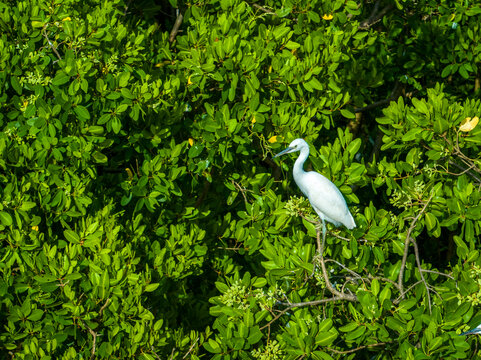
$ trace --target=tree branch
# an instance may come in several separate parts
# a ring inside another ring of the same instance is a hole
[[[254,3],[253,6],[258,9],[265,13],[272,15],[273,15],[277,16],[278,15],[274,12],[256,3]]]
[[[415,254],[416,261],[418,268],[420,274],[421,280],[424,284],[427,292],[428,303],[430,315],[431,313],[431,300],[429,288],[427,283],[424,277],[421,264],[417,243],[414,238],[411,238],[411,242],[413,243]]]
[[[378,11],[381,0],[378,0],[375,5],[373,11],[368,19],[361,22],[358,29],[365,30],[369,28],[373,25],[381,20],[382,18],[393,6],[392,4],[389,4],[380,11]]]
[[[194,347],[197,342],[198,342],[199,338],[198,336],[197,339],[192,344],[185,355],[184,355],[182,359],[184,359],[190,354]]]
[[[403,289],[403,284],[404,272],[409,251],[409,244],[411,240],[411,234],[415,227],[417,222],[421,216],[425,211],[427,207],[431,201],[434,195],[433,193],[425,204],[421,210],[413,220],[407,232],[404,251],[398,281],[398,288],[404,298]]]
[[[178,32],[183,20],[183,16],[180,12],[178,8],[177,11],[177,17],[173,27],[169,36],[169,41],[172,42],[174,41],[176,36]]]
[[[98,335],[95,331],[90,328],[82,319],[80,319],[82,323],[93,337],[93,344],[92,346],[90,360],[92,360],[95,358],[96,346],[96,339]]]
[[[328,350],[337,354],[347,354],[351,353],[370,347],[374,347],[386,345],[392,343],[392,341],[390,342],[384,342],[372,344],[364,345],[361,346],[356,348],[344,351],[341,351],[333,349],[329,347],[327,347]]]
[[[452,276],[448,274],[443,273],[438,271],[425,269],[421,269],[422,272],[434,273],[435,274],[447,277],[453,280],[455,280],[456,279]]]
[[[110,297],[109,299],[108,297],[104,305],[100,308],[98,317],[101,317],[103,312],[108,305],[110,301]]]
[[[278,304],[283,305],[288,307],[281,311],[270,321],[265,325],[260,328],[261,331],[267,327],[271,327],[269,326],[276,321],[283,315],[293,308],[309,306],[315,306],[324,303],[337,301],[344,300],[344,298],[338,297],[332,297],[334,298],[329,298],[311,301],[295,303],[284,302],[280,302],[279,300]]]
[[[48,24],[47,24],[43,27],[42,31],[42,35],[44,36],[48,43],[50,47],[55,54],[58,58],[60,60],[62,60],[62,58],[52,42],[50,40],[46,32],[46,28],[48,27]]]
[[[336,297],[338,297],[344,300],[352,301],[353,302],[357,302],[358,300],[356,296],[351,294],[347,294],[343,292],[338,291],[332,284],[329,279],[328,273],[326,269],[325,262],[323,254],[325,243],[325,237],[324,237],[319,249],[319,261],[321,265],[322,272],[326,285],[327,289]],[[317,241],[319,245],[320,242],[320,233],[319,229],[316,229],[317,237]]]
[[[398,298],[393,301],[394,306],[395,305],[398,305],[402,299],[403,299],[405,294],[407,293],[413,288],[422,282],[420,279],[419,281],[418,281],[412,285],[406,290],[402,292],[401,293]]]

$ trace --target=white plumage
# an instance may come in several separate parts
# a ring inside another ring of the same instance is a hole
[[[300,151],[300,154],[294,165],[293,172],[294,180],[304,195],[308,198],[309,202],[321,219],[323,226],[323,237],[325,237],[325,221],[331,222],[336,226],[344,225],[346,228],[351,229],[356,227],[355,221],[350,212],[343,196],[339,189],[328,179],[324,176],[314,171],[304,171],[303,166],[309,155],[309,146],[304,140],[299,138],[291,142],[288,148],[277,154],[274,158],[288,153]]]

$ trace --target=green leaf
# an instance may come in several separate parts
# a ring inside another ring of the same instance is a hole
[[[71,242],[69,243],[73,243],[77,244],[80,243],[80,238],[78,234],[71,230],[65,230],[64,233],[64,235],[67,241]]]
[[[108,157],[100,152],[98,151],[94,151],[92,154],[92,156],[94,159],[96,163],[106,163],[108,161]]]
[[[204,148],[204,146],[200,144],[195,144],[189,149],[188,156],[190,158],[194,158],[200,155],[202,152]]]
[[[258,287],[263,287],[267,285],[267,280],[264,278],[258,278],[253,282],[252,286],[256,287],[260,288]]]
[[[435,227],[437,223],[437,219],[436,218],[432,213],[426,212],[425,215],[425,221],[428,231],[430,231]]]
[[[128,83],[130,78],[130,72],[124,72],[120,74],[118,78],[119,86],[119,87],[123,88],[123,87],[127,86]]]
[[[416,98],[412,98],[412,102],[416,109],[423,114],[428,115],[429,113],[426,102],[424,100],[420,100]]]
[[[74,111],[79,118],[79,119],[84,120],[86,120],[90,119],[90,115],[88,111],[84,106],[78,105],[74,107]]]
[[[355,119],[355,114],[350,111],[346,109],[341,109],[340,111],[342,115],[343,116],[349,119]]]
[[[70,81],[70,76],[63,72],[63,71],[59,71],[61,72],[58,72],[54,79],[52,80],[52,84],[56,86],[59,86],[65,84]]]
[[[152,283],[154,284],[149,284],[145,286],[144,291],[147,292],[152,292],[156,290],[159,286],[161,284],[157,283]]]
[[[210,337],[208,341],[203,343],[204,348],[208,351],[212,353],[220,353],[221,351],[221,349],[218,343],[219,342],[217,342],[211,338]]]
[[[441,74],[441,77],[445,78],[446,77],[450,75],[452,71],[452,65],[450,64],[446,66],[443,70]]]
[[[10,214],[4,211],[0,211],[0,219],[1,223],[5,226],[11,226],[13,222],[13,220]]]
[[[469,75],[467,71],[465,66],[463,65],[461,65],[458,70],[459,74],[465,79],[468,79],[469,77]]]
[[[134,96],[128,88],[122,88],[121,91],[122,96],[125,98],[130,99],[134,99]]]
[[[28,316],[28,320],[33,321],[37,321],[41,319],[44,313],[44,311],[40,309],[34,309],[31,314]]]
[[[22,93],[22,87],[19,81],[17,76],[11,76],[10,79],[11,84],[13,89],[17,92],[18,95],[21,95]]]

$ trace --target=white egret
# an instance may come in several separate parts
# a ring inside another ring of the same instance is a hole
[[[324,176],[314,171],[304,171],[303,166],[309,155],[309,145],[303,139],[297,138],[290,143],[289,147],[273,157],[275,158],[288,153],[300,151],[300,155],[295,162],[293,169],[293,176],[296,183],[302,192],[308,199],[311,205],[322,221],[323,245],[325,241],[326,229],[325,220],[337,226],[343,225],[349,229],[354,229],[356,225],[343,196],[339,189],[328,179]]]

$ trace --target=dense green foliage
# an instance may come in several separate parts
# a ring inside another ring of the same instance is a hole
[[[481,260],[479,254],[481,227],[481,126],[474,126],[480,114],[481,6],[473,1],[420,1],[268,0],[260,4],[238,0],[210,0],[200,3],[111,0],[0,1],[0,275],[0,352],[3,357],[19,359],[187,359],[329,359],[336,358],[391,359],[466,358],[475,355],[477,338],[458,334],[481,323]],[[311,145],[310,167],[326,175],[342,190],[359,227],[352,230],[330,227],[323,259],[316,258],[316,231],[313,212],[291,179],[292,158],[270,159],[296,137],[304,137]]]

